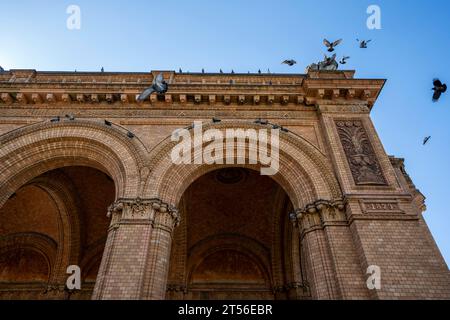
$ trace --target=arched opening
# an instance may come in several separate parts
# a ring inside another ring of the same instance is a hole
[[[289,284],[307,282],[302,277],[298,240],[293,234],[293,227],[289,220],[289,213],[293,208],[292,203],[284,189],[274,180],[267,176],[261,176],[258,171],[242,167],[225,167],[205,174],[196,179],[185,191],[178,206],[182,217],[181,225],[175,230],[169,270],[167,299],[283,299],[294,298],[289,291]]]
[[[64,166],[46,172],[28,181],[17,189],[0,209],[0,299],[90,299],[92,293],[106,240],[109,220],[106,216],[108,206],[114,201],[116,193],[114,182],[109,176],[100,170],[85,166]],[[81,291],[70,293],[64,289],[67,277],[66,270],[69,265],[78,265],[81,269]]]

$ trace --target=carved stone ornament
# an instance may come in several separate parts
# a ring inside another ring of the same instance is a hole
[[[340,120],[336,122],[338,134],[347,158],[354,181],[358,185],[386,185],[386,181],[383,175],[377,158],[363,125],[362,121],[358,120]]]

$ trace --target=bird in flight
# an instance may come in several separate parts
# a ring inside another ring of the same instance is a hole
[[[359,43],[360,48],[364,49],[368,49],[367,48],[368,43],[372,41],[373,40],[362,40],[356,39]]]
[[[437,102],[440,98],[442,93],[445,93],[447,90],[447,85],[442,83],[439,79],[434,79],[433,82],[434,87],[431,89],[434,91],[433,98],[433,102]]]
[[[425,146],[429,141],[431,138],[431,136],[427,136],[429,137],[425,137],[423,141],[423,145]]]
[[[336,49],[334,48],[339,45],[342,41],[342,39],[337,40],[333,42],[331,42],[326,39],[323,40],[324,45],[328,48],[328,52],[332,52]]]
[[[168,88],[168,84],[164,81],[162,72],[159,75],[154,78],[152,85],[143,92],[138,96],[137,101],[141,102],[147,99],[152,93],[156,92],[159,94],[163,94],[167,92]]]
[[[284,64],[285,64],[289,66],[293,66],[298,63],[294,60],[292,59],[288,59],[290,60],[285,60],[281,63]]]
[[[350,57],[348,56],[344,56],[340,61],[339,63],[342,64],[346,64],[348,59],[350,59]]]

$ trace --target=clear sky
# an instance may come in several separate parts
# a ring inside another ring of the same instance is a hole
[[[343,38],[344,42],[337,50],[338,54],[351,56],[346,69],[355,69],[359,78],[387,78],[388,82],[372,113],[373,120],[388,154],[406,158],[407,169],[417,186],[427,198],[426,220],[446,260],[450,263],[450,169],[450,91],[436,104],[431,102],[432,78],[439,77],[450,85],[450,43],[448,33],[450,29],[450,1],[352,0],[338,1],[290,0],[277,1],[251,0],[163,0],[155,1],[71,0],[12,0],[0,2],[0,65],[4,68],[30,68],[39,70],[98,71],[103,66],[106,71],[148,71],[155,69],[197,71],[217,72],[220,68],[229,72],[266,71],[303,73],[307,64],[321,60],[325,51],[321,41],[325,37],[331,40]],[[382,30],[369,30],[366,25],[367,7],[376,3],[381,9]],[[81,30],[67,30],[67,7],[73,4],[81,8]],[[367,50],[359,50],[355,38],[373,39]],[[294,58],[300,63],[292,68],[279,64],[285,58]],[[429,145],[422,147],[422,139],[432,135]]]

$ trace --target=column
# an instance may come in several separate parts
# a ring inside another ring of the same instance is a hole
[[[153,229],[150,241],[150,249],[148,253],[145,270],[145,274],[142,293],[144,299],[153,300],[162,300],[165,298],[170,256],[172,241],[172,236],[174,228],[179,224],[179,213],[175,208],[171,207],[164,203],[160,202],[153,203],[154,214]]]
[[[144,298],[143,286],[149,254],[156,250],[162,254],[157,257],[166,257],[157,261],[156,266],[161,269],[161,265],[168,264],[168,256],[164,251],[170,252],[170,231],[163,228],[170,225],[170,214],[174,216],[175,221],[169,229],[173,229],[177,220],[175,210],[158,199],[120,199],[109,207],[108,214],[111,219],[111,224],[108,231],[108,236],[102,260],[93,295],[93,299],[106,299],[135,300]],[[163,213],[164,209],[156,209],[159,207],[168,209]]]
[[[313,299],[339,299],[339,293],[337,283],[336,272],[333,263],[330,249],[326,235],[323,229],[321,213],[325,204],[323,200],[316,203],[308,205],[303,209],[298,209],[290,216],[298,228],[300,237],[305,254],[307,269],[307,279],[311,292]]]

